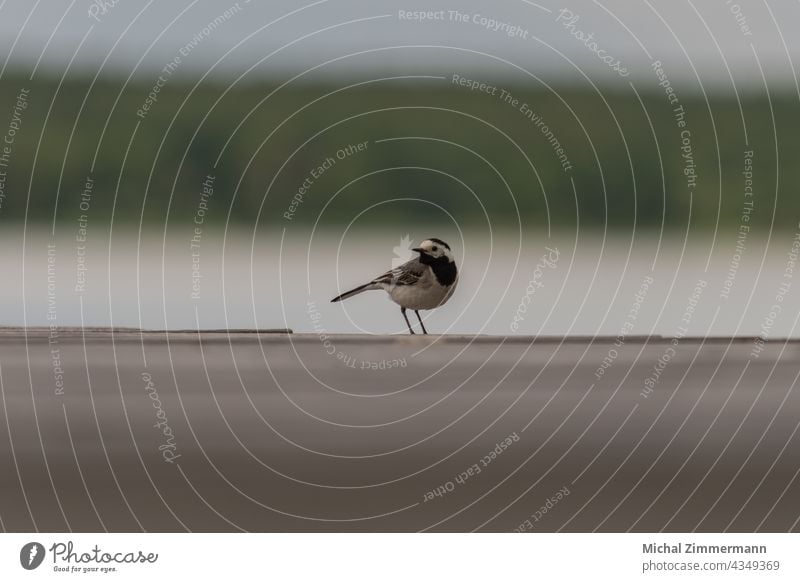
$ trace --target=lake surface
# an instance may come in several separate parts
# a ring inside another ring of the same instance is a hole
[[[317,333],[403,333],[407,330],[398,308],[381,292],[369,292],[333,305],[329,299],[403,261],[410,243],[394,232],[302,233],[278,228],[253,236],[252,231],[204,232],[192,242],[193,234],[118,232],[89,228],[84,242],[71,235],[51,237],[49,232],[12,225],[2,235],[5,281],[1,290],[0,317],[4,325],[115,325],[154,329],[207,328],[284,328]],[[602,232],[564,232],[520,238],[511,233],[472,232],[466,229],[461,233],[437,233],[451,243],[457,256],[461,274],[456,294],[446,306],[426,314],[426,326],[431,333],[631,335],[763,335],[769,338],[798,335],[800,271],[793,261],[797,246],[794,232],[777,232],[768,239],[747,239],[738,245],[735,231],[685,240],[679,236],[604,236]],[[428,232],[410,236],[417,244]]]

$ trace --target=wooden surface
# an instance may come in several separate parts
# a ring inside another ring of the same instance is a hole
[[[628,338],[621,346],[612,338],[315,335],[249,331],[171,332],[95,329],[5,329],[0,330],[0,524],[5,531],[517,531],[799,531],[800,493],[798,448],[800,343],[773,340],[754,357],[752,339],[702,339]],[[659,380],[649,392],[645,381],[656,376]]]

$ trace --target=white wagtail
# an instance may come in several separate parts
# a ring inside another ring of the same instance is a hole
[[[336,302],[369,290],[383,289],[388,293],[391,299],[401,307],[401,311],[411,334],[415,334],[406,314],[407,308],[416,312],[423,333],[428,334],[419,314],[419,310],[430,310],[444,304],[451,296],[456,286],[458,274],[454,258],[449,245],[440,239],[432,238],[422,242],[420,246],[413,249],[419,256],[389,271],[367,283],[335,297],[331,302]]]

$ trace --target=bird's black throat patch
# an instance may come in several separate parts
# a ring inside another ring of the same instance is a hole
[[[455,263],[450,261],[447,257],[434,258],[422,252],[419,259],[422,263],[430,266],[436,278],[440,285],[447,286],[451,285],[455,282],[457,275],[457,269]]]

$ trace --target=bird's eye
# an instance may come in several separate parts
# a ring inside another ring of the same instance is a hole
[[[432,249],[433,252],[437,252],[438,248],[437,246],[433,246]]]

